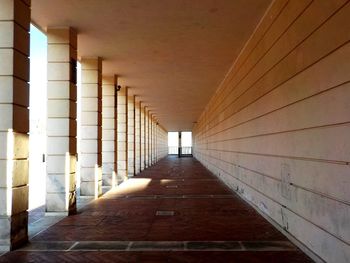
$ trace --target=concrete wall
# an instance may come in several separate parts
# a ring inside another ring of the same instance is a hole
[[[350,262],[350,175],[350,136],[350,73],[349,69],[350,53],[350,4],[343,0],[327,1],[317,1],[305,0],[296,1],[276,0],[271,6],[240,54],[227,75],[203,112],[193,130],[194,148],[194,156],[241,196],[257,209],[266,215],[312,251],[328,262]]]

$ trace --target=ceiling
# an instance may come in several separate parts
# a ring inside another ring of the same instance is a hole
[[[190,130],[222,80],[272,0],[32,0],[32,21],[45,31],[48,26],[72,26],[78,31],[78,56],[99,56],[103,58],[103,75],[110,75],[117,74],[119,78],[119,83],[130,87],[129,92],[138,96],[140,100],[144,101],[155,114],[160,123],[169,131]]]

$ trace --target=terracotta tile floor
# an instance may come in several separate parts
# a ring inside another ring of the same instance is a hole
[[[0,257],[0,262],[310,262],[312,261],[288,241],[285,237],[249,206],[233,193],[198,162],[192,158],[182,158],[168,157],[129,180],[82,209],[77,215],[67,217],[33,238],[28,246]]]

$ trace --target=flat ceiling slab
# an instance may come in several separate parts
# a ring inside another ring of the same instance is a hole
[[[32,0],[32,21],[44,30],[51,26],[72,26],[78,31],[78,56],[103,56],[103,75],[110,75],[116,74],[120,76],[120,84],[130,87],[130,93],[136,95],[148,105],[159,121],[168,131],[190,130],[230,67],[266,10],[271,1],[267,0]]]

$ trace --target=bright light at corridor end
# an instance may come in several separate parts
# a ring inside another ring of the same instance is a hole
[[[191,148],[192,146],[192,132],[181,132],[181,143],[179,141],[179,134],[180,132],[168,132],[168,154],[178,154],[178,147],[181,145],[181,147],[186,148]]]
[[[179,132],[168,132],[168,147],[178,147],[179,145]],[[192,132],[181,132],[181,145],[184,147],[192,147]]]

